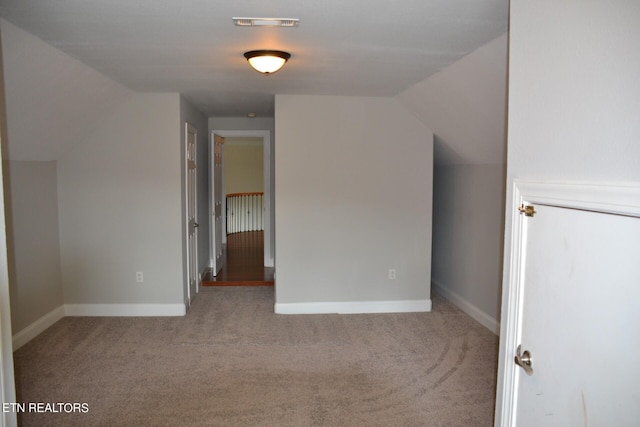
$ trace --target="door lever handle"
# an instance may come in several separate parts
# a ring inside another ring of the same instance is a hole
[[[532,361],[532,357],[530,352],[526,350],[521,354],[521,345],[519,345],[516,350],[515,362],[518,366],[522,367],[529,376],[533,375]]]

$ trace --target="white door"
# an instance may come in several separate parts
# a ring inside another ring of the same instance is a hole
[[[186,122],[185,127],[186,134],[185,140],[186,200],[186,217],[187,239],[188,293],[189,303],[194,298],[198,290],[198,237],[197,230],[198,226],[197,217],[197,169],[196,158],[197,148],[196,144],[197,138],[197,129]]]
[[[223,242],[223,225],[222,221],[223,193],[222,178],[223,180],[222,159],[222,149],[224,142],[224,138],[213,133],[213,164],[211,170],[213,193],[212,208],[212,217],[213,243],[212,247],[214,256],[213,259],[213,268],[215,276],[220,271],[224,263],[222,240]]]
[[[508,380],[505,389],[503,426],[637,426],[640,419],[640,308],[640,203],[640,188],[630,193],[625,189],[596,189],[585,187],[565,188],[559,198],[557,188],[532,189],[532,200],[523,195],[520,201],[536,210],[533,216],[520,215],[514,223],[518,245],[513,249],[512,284],[509,306],[508,332],[504,371]],[[576,194],[586,189],[587,194]]]

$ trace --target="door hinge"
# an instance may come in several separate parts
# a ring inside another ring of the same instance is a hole
[[[534,206],[530,205],[526,205],[522,204],[518,209],[518,211],[528,217],[532,217],[534,216],[536,212]]]

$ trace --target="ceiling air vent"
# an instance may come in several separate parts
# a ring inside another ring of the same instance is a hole
[[[269,18],[247,17],[233,17],[233,22],[235,26],[246,27],[260,26],[277,27],[297,27],[299,23],[299,19],[293,18]]]

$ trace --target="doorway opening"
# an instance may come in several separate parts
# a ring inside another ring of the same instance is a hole
[[[202,286],[274,286],[273,185],[270,131],[213,131],[211,135],[211,186],[210,199],[212,228],[211,249],[211,270],[203,279]]]
[[[203,278],[202,286],[274,286],[274,268],[263,266],[264,242],[264,231],[260,231],[244,231],[231,234],[227,236],[227,242],[224,246],[223,251],[224,263],[217,275],[213,275],[213,269]]]

